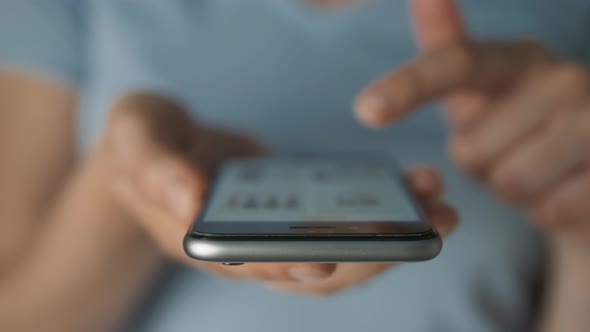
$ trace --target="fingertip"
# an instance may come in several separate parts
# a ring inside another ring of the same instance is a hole
[[[203,198],[205,194],[205,189],[206,177],[198,170],[173,157],[162,156],[159,160],[154,160],[147,165],[139,172],[139,176],[143,193],[151,202],[160,206],[165,209],[170,213],[174,214],[177,219],[184,221],[192,219],[200,207],[200,202]]]
[[[309,281],[316,281],[323,280],[330,277],[336,270],[336,264],[326,263],[314,263],[310,264],[300,264],[290,267],[288,271],[289,274],[294,280],[306,282]]]
[[[425,212],[429,221],[430,221],[437,230],[441,236],[445,237],[452,233],[459,223],[460,218],[458,212],[453,208],[448,205],[441,202],[430,203],[425,209]]]
[[[196,188],[196,196],[199,201],[203,201],[209,193],[209,186],[210,182],[205,170],[193,166],[191,170],[194,177]]]
[[[466,137],[455,137],[450,141],[449,145],[449,149],[452,156],[455,162],[460,166],[471,172],[477,172],[482,166],[483,162],[480,157],[481,150],[479,150],[474,146],[473,139]]]
[[[411,188],[415,193],[421,197],[426,198],[436,198],[440,196],[444,190],[443,182],[438,172],[434,168],[426,166],[421,166],[413,168],[408,174],[409,182]]]
[[[315,269],[323,271],[324,273],[328,275],[332,275],[336,270],[337,268],[337,264],[333,263],[317,263],[319,264],[314,264],[314,267]]]
[[[388,108],[390,107],[387,98],[375,93],[370,93],[364,92],[356,98],[354,112],[356,117],[361,123],[370,128],[379,129],[388,125],[394,120]]]

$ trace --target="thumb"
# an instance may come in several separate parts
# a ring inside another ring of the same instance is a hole
[[[175,154],[179,156],[188,156],[198,133],[196,124],[180,106],[167,98],[148,93],[140,92],[125,95],[117,100],[112,107],[109,121],[104,140],[106,147],[117,167],[122,171],[136,171],[143,161],[148,157],[166,152]]]
[[[459,42],[465,39],[467,35],[462,16],[455,0],[410,0],[410,4],[411,16],[413,20],[416,38],[419,45],[426,50],[437,48],[450,43]]]
[[[141,226],[167,253],[176,257],[182,254],[182,237],[198,210],[206,187],[206,181],[200,170],[189,162],[189,154],[197,132],[196,126],[190,117],[177,105],[165,98],[142,93],[129,95],[122,98],[114,105],[104,141],[113,177],[113,186],[115,197],[124,209],[130,214],[130,218]]]

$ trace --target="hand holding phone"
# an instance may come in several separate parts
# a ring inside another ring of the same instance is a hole
[[[170,259],[227,277],[257,280],[273,287],[295,292],[314,294],[330,294],[365,282],[391,266],[387,263],[381,264],[253,263],[237,266],[228,266],[189,259],[182,247],[182,240],[187,230],[204,204],[202,193],[208,191],[209,182],[202,176],[210,173],[210,166],[217,160],[238,155],[244,155],[243,150],[255,155],[256,149],[252,139],[244,140],[244,136],[235,136],[228,132],[217,135],[201,135],[203,125],[198,127],[176,106],[170,101],[153,102],[151,95],[149,103],[143,103],[144,95],[132,95],[117,103],[110,126],[106,134],[109,145],[105,148],[112,150],[110,163],[118,170],[112,179],[113,199],[121,208],[141,229],[138,234],[144,233],[148,235],[154,248]],[[416,169],[407,176],[409,187],[418,199],[427,217],[443,236],[449,233],[456,225],[456,216],[451,208],[440,201],[441,181],[432,169]],[[216,155],[210,156],[211,149],[201,149],[197,146],[218,146],[221,144],[226,152],[214,151]]]
[[[331,295],[340,291],[366,283],[397,264],[391,263],[346,263],[330,264],[308,263],[250,263],[239,266],[224,266],[217,263],[198,262],[205,265],[209,268],[224,276],[232,278],[244,278],[258,280],[264,283],[273,289],[293,293],[317,295]],[[453,209],[442,201],[443,187],[442,181],[434,169],[426,167],[416,167],[405,175],[409,190],[413,193],[424,212],[426,217],[438,231],[441,237],[445,237],[453,231],[457,224],[457,215]]]
[[[311,282],[283,281],[274,281],[268,283],[273,289],[293,293],[320,295],[331,295],[346,289],[364,284],[396,265],[395,263],[338,263],[333,274],[329,277]],[[435,170],[428,167],[415,167],[405,175],[409,190],[413,193],[424,212],[426,217],[438,231],[442,239],[447,236],[456,228],[458,221],[458,217],[454,209],[442,201],[443,183]],[[257,265],[275,265],[267,263],[253,263],[242,266]]]
[[[309,263],[250,263],[238,266],[226,266],[216,263],[210,263],[195,261],[220,275],[234,279],[252,279],[262,282],[272,289],[291,293],[317,295],[332,295],[341,291],[364,284],[396,265],[395,263],[343,263],[331,264]],[[457,215],[453,209],[442,201],[443,187],[442,181],[434,169],[427,167],[417,167],[408,172],[405,176],[408,187],[417,199],[424,212],[426,217],[436,228],[441,237],[445,237],[453,231],[457,224]]]
[[[226,162],[218,174],[204,209],[185,238],[185,249],[188,255],[198,260],[228,263],[263,262],[389,262],[429,260],[441,251],[442,240],[429,222],[395,163],[383,156],[374,154],[358,154],[334,155],[317,153],[263,158],[240,158]]]

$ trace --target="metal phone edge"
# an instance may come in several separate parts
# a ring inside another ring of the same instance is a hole
[[[183,244],[185,252],[192,258],[203,261],[226,263],[269,262],[320,262],[327,263],[350,262],[416,262],[430,260],[438,256],[442,249],[442,241],[439,235],[426,239],[406,240],[402,241],[390,240],[296,240],[243,240],[239,239],[225,240],[218,240],[203,236],[199,237],[194,234],[187,234],[184,239]]]

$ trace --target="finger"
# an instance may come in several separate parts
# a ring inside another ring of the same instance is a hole
[[[467,32],[461,13],[455,0],[412,0],[410,3],[415,29],[415,33],[418,44],[424,49],[428,51],[437,49],[451,44],[460,43],[468,39]],[[444,103],[450,122],[456,129],[468,123],[481,112],[482,108],[486,101],[486,96],[478,92],[466,90],[457,92],[445,99]]]
[[[503,158],[491,172],[489,180],[494,188],[505,198],[511,201],[522,203],[530,202],[551,189],[566,178],[585,163],[588,157],[587,151],[579,146],[587,146],[590,142],[590,117],[586,115],[588,106],[579,111],[562,111],[561,119],[552,121],[547,130],[537,135],[533,135]]]
[[[258,155],[263,155],[268,153],[268,148],[246,135],[237,134],[233,131],[229,132],[225,130],[213,128],[199,128],[198,134],[198,138],[191,151],[190,157],[193,162],[200,165],[207,175],[212,176],[222,163],[229,158]],[[215,145],[210,143],[215,141]]]
[[[133,94],[120,99],[114,106],[109,124],[103,142],[108,154],[114,181],[113,186],[115,196],[141,226],[169,253],[175,250],[182,253],[182,237],[200,206],[206,185],[205,179],[186,159],[185,155],[189,153],[196,130],[191,120],[179,107],[163,98],[145,94]]]
[[[184,253],[182,246],[183,237],[190,222],[190,217],[183,219],[153,203],[139,190],[139,186],[133,183],[127,178],[121,178],[113,184],[113,192],[117,200],[125,210],[129,211],[132,217],[154,241],[167,257],[177,260],[184,261],[188,259]]]
[[[414,23],[416,37],[420,45],[426,49],[434,49],[450,43],[460,42],[466,38],[466,31],[462,17],[457,4],[455,0],[410,0],[411,15]]]
[[[588,197],[590,197],[590,170],[585,168],[574,174],[566,180],[558,187],[540,201],[533,211],[534,215],[533,218],[550,227],[560,229],[569,229],[576,225],[580,225],[587,230],[590,226],[590,204],[588,204]]]
[[[480,118],[484,115],[486,110],[488,110],[491,103],[491,98],[489,95],[475,91],[464,90],[455,93],[444,100],[444,104],[445,112],[448,116],[449,124],[457,131],[461,131],[472,126]]]
[[[326,263],[292,263],[248,263],[248,264],[227,268],[232,270],[233,274],[238,277],[272,282],[277,281],[308,282],[317,282],[328,278],[333,274],[336,269],[336,264]]]
[[[134,93],[121,98],[114,105],[105,139],[115,176],[119,179],[130,178],[130,184],[138,186],[137,191],[153,204],[157,204],[179,218],[185,218],[193,212],[205,186],[204,177],[187,161],[197,134],[196,126],[187,114],[177,105],[164,98],[145,93]]]
[[[449,205],[441,201],[433,201],[435,202],[430,202],[423,205],[423,210],[425,214],[427,219],[437,230],[442,237],[445,237],[451,234],[457,226],[459,222],[459,216],[456,210]]]
[[[172,155],[161,154],[150,159],[145,160],[145,164],[136,174],[137,180],[136,184],[140,194],[144,197],[149,204],[155,205],[173,215],[187,228],[192,222],[194,218],[200,209],[207,191],[208,183],[206,176],[196,167],[183,160]]]
[[[132,169],[151,152],[163,150],[183,156],[188,155],[198,134],[196,124],[184,110],[178,105],[166,98],[146,93],[137,92],[121,97],[113,106],[104,140],[107,148],[117,166],[126,166],[126,170]]]
[[[451,143],[451,150],[456,160],[463,166],[471,170],[478,170],[504,154],[511,148],[517,146],[520,141],[544,128],[551,113],[561,112],[565,109],[580,107],[580,103],[585,100],[590,89],[590,76],[582,69],[569,65],[561,67],[556,67],[539,74],[532,75],[496,103],[489,105],[488,109],[480,115],[476,122],[462,128]]]
[[[358,118],[367,125],[377,127],[383,126],[399,119],[413,110],[426,103],[453,93],[467,89],[482,92],[492,92],[504,89],[533,68],[548,62],[549,57],[543,48],[533,43],[490,42],[486,43],[474,43],[453,44],[433,51],[420,57],[414,62],[388,75],[374,83],[362,92],[357,99],[355,111]]]
[[[345,289],[361,285],[376,277],[394,265],[387,263],[343,263],[338,265],[336,272],[329,278],[320,281],[308,282],[274,282],[267,284],[271,288],[290,293],[298,293],[325,296],[329,296]]]
[[[269,283],[269,287],[282,291],[293,293],[299,293],[324,296],[332,295],[343,290],[363,284],[379,275],[396,264],[385,263],[382,264],[350,263],[345,264],[339,264],[335,273],[330,277],[322,281],[297,283],[289,282],[273,282]],[[427,218],[439,232],[444,237],[448,236],[456,227],[459,219],[456,211],[449,206],[439,201],[435,201],[425,205],[424,210]]]
[[[418,166],[409,171],[408,176],[408,183],[410,188],[419,199],[426,201],[434,200],[440,197],[444,190],[443,182],[435,168],[424,166]]]

